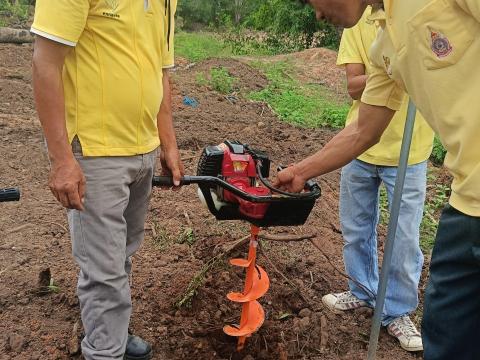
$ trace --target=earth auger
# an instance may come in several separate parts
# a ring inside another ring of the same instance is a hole
[[[226,334],[238,338],[237,351],[243,350],[247,338],[261,327],[265,319],[265,313],[258,300],[267,293],[270,283],[266,271],[256,263],[257,255],[258,238],[260,227],[283,226],[296,226],[304,224],[321,193],[320,187],[313,181],[307,182],[304,191],[298,194],[290,193],[274,188],[267,179],[270,173],[270,161],[266,153],[253,149],[248,145],[233,141],[227,141],[217,146],[209,146],[204,149],[198,163],[197,176],[184,176],[181,180],[181,185],[198,184],[198,196],[217,220],[243,220],[251,223],[251,235],[247,259],[231,259],[230,264],[246,269],[246,277],[243,291],[229,293],[226,298],[243,306],[239,325],[228,325],[223,329]],[[163,176],[153,176],[153,186],[164,187],[173,187],[173,178]]]

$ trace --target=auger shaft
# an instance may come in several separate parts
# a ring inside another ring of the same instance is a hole
[[[263,323],[265,317],[263,309],[257,300],[267,292],[269,287],[269,279],[265,271],[261,267],[256,264],[256,256],[258,244],[259,227],[252,225],[251,230],[251,237],[249,246],[248,259],[234,259],[230,261],[232,265],[243,267],[247,270],[243,293],[231,293],[226,296],[232,301],[242,303],[242,312],[239,326],[228,326],[224,327],[225,334],[238,337],[237,351],[241,351],[245,345],[246,339],[259,329]]]
[[[256,272],[256,256],[258,244],[258,240],[259,228],[251,224],[251,236],[249,244],[248,260],[250,261],[250,265],[247,269],[247,272],[244,289],[244,294],[248,293],[252,287],[253,281],[254,272]],[[243,303],[240,325],[240,327],[245,326],[248,320],[248,317],[250,302]],[[237,351],[241,351],[244,347],[247,337],[248,336],[243,336],[238,339]]]

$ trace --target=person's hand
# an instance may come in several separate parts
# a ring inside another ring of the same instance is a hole
[[[67,209],[74,209],[82,211],[84,210],[84,198],[85,194],[86,180],[81,168],[76,160],[73,156],[65,160],[52,161],[48,186],[58,201]]]
[[[184,167],[177,147],[166,147],[168,148],[161,147],[160,157],[161,171],[161,176],[172,176],[175,187],[179,187],[181,179],[184,174]]]
[[[278,173],[276,178],[273,183],[274,187],[278,188],[285,191],[293,193],[298,193],[304,190],[305,184],[307,180],[302,177],[296,170],[295,165],[291,165]]]

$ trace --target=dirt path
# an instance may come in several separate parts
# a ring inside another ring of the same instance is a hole
[[[284,244],[264,243],[258,262],[268,271],[272,283],[269,293],[261,300],[267,315],[267,322],[248,342],[246,350],[239,355],[234,352],[236,342],[221,332],[223,326],[238,319],[240,308],[228,302],[225,296],[229,291],[241,289],[243,275],[222,261],[208,274],[189,308],[176,309],[174,303],[182,296],[193,275],[212,257],[218,245],[241,238],[248,233],[248,225],[240,223],[216,222],[197,200],[195,187],[188,187],[177,193],[154,191],[149,214],[145,244],[134,260],[133,296],[134,306],[131,329],[154,344],[157,359],[361,359],[365,357],[370,324],[369,313],[362,310],[340,316],[331,314],[323,309],[320,299],[327,292],[345,290],[346,282],[309,242]],[[32,97],[30,68],[31,46],[0,45],[0,187],[15,185],[22,187],[22,202],[0,204],[0,359],[78,359],[77,349],[81,331],[78,302],[75,297],[76,267],[72,259],[65,213],[47,190],[48,163],[38,122],[35,115]],[[223,96],[195,84],[195,73],[221,63],[242,80],[243,87],[253,89],[266,84],[266,79],[254,69],[234,60],[210,60],[187,70],[179,70],[174,76],[174,103],[179,142],[188,172],[193,174],[200,150],[206,145],[215,144],[227,139],[237,139],[267,150],[276,164],[287,164],[320,148],[334,134],[329,130],[303,130],[279,122],[266,106],[243,100],[226,100]],[[304,227],[292,229],[274,229],[273,232],[317,233],[315,241],[338,268],[342,268],[342,241],[337,218],[338,185],[339,173],[333,173],[319,180],[324,194]],[[382,332],[378,359],[394,360],[411,359],[417,357],[404,353],[386,333]],[[55,286],[46,294],[38,294],[38,273],[49,268]],[[201,105],[195,109],[182,105],[182,95],[195,96]],[[282,278],[269,261],[299,287],[307,302]],[[247,248],[240,248],[230,256],[243,256]]]

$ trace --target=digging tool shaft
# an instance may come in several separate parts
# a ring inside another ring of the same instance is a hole
[[[377,292],[377,296],[375,310],[371,330],[367,359],[370,360],[375,360],[377,350],[379,334],[381,326],[381,321],[384,308],[388,278],[391,266],[394,246],[398,223],[399,214],[408,164],[408,161],[415,123],[416,111],[416,107],[410,99],[405,127],[399,163],[392,204],[389,224],[381,271],[380,279]]]

